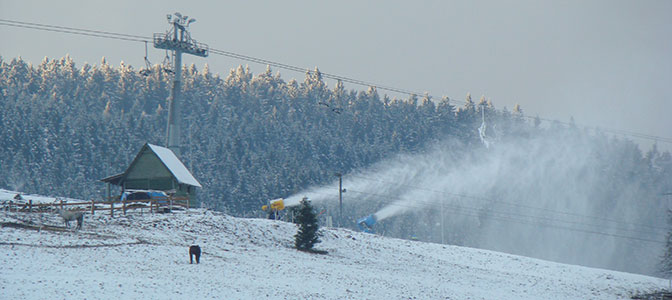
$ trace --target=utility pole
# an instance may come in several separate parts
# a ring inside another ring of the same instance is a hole
[[[169,50],[172,51],[174,60],[174,75],[173,86],[170,92],[167,130],[166,137],[166,147],[170,148],[176,155],[180,154],[181,143],[180,138],[180,107],[178,103],[180,97],[181,87],[181,80],[182,62],[181,55],[184,53],[204,57],[208,57],[208,46],[197,42],[191,38],[188,28],[190,24],[196,21],[194,18],[189,19],[188,16],[182,16],[178,11],[173,15],[167,14],[167,21],[173,26],[165,33],[155,33],[153,37],[154,48]]]
[[[441,243],[444,244],[445,244],[444,231],[444,203],[445,199],[442,199],[441,202]]]
[[[335,173],[335,176],[339,177],[339,227],[342,227],[343,225],[343,214],[342,197],[342,193],[346,191],[342,188],[342,175],[339,171],[338,173]]]
[[[670,214],[672,214],[672,209],[670,209],[670,202],[668,199],[667,204],[667,216],[665,216],[669,219],[670,218]],[[672,199],[672,198],[669,197],[672,196],[672,192],[667,192],[660,194],[663,196],[668,196],[669,199]],[[672,290],[672,277],[668,277],[669,283],[669,289]],[[670,249],[666,249],[666,255],[669,250]],[[668,232],[668,236],[669,238],[669,234]],[[671,270],[667,270],[665,271],[669,271]],[[668,276],[670,276],[669,274],[668,272]],[[670,266],[665,266],[668,267]]]

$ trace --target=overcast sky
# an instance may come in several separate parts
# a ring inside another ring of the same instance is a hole
[[[146,36],[167,30],[166,14],[178,11],[197,19],[191,26],[192,37],[214,48],[312,69],[316,66],[324,72],[415,91],[427,92],[437,99],[446,96],[462,100],[469,91],[476,102],[483,95],[492,100],[497,108],[511,108],[518,102],[528,115],[568,122],[572,115],[578,124],[619,129],[672,138],[672,1],[619,1],[613,0],[531,1],[288,1],[64,1],[0,0],[0,18]],[[0,26],[0,55],[6,60],[20,56],[37,65],[44,57],[59,58],[69,53],[80,67],[85,62],[98,65],[102,56],[117,67],[121,61],[139,68],[143,66],[144,44]],[[206,62],[212,71],[226,76],[230,69],[240,64],[248,64],[256,74],[266,67],[213,54],[209,58],[184,56],[184,64],[195,63],[200,70]],[[150,47],[149,58],[152,63],[160,63],[165,53]],[[303,80],[303,74],[279,70],[286,81],[292,78]],[[659,147],[672,150],[672,144],[659,142]],[[345,84],[348,89],[365,89],[363,87]]]

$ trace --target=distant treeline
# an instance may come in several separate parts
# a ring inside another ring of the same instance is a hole
[[[344,173],[373,164],[396,153],[417,153],[436,141],[453,140],[470,147],[481,148],[478,130],[484,109],[488,123],[497,124],[497,137],[534,135],[545,130],[565,130],[563,125],[539,126],[539,121],[524,119],[520,108],[496,110],[492,103],[482,98],[480,103],[474,103],[469,95],[459,106],[447,99],[432,99],[426,95],[411,96],[405,99],[392,99],[371,88],[364,91],[348,90],[340,82],[331,88],[326,85],[317,69],[307,73],[302,82],[291,80],[287,82],[269,70],[255,76],[247,68],[237,67],[224,78],[210,72],[207,66],[199,72],[194,65],[184,68],[182,108],[182,139],[185,146],[180,157],[203,185],[197,200],[210,207],[238,215],[251,215],[268,199],[287,196],[309,186],[333,181],[335,172]],[[144,142],[164,145],[168,97],[172,76],[156,65],[148,76],[143,76],[130,66],[122,64],[115,68],[103,61],[98,65],[77,66],[70,57],[52,60],[46,59],[36,66],[20,59],[0,60],[0,186],[25,192],[88,199],[103,198],[105,187],[98,179],[124,171]],[[632,177],[656,175],[650,172],[670,172],[669,165],[663,170],[653,168],[653,162],[669,160],[669,153],[659,153],[655,148],[643,155],[632,142],[602,138],[610,144],[604,151],[636,151],[638,164],[625,166]]]

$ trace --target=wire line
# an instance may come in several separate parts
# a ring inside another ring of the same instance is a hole
[[[50,27],[46,26],[33,25],[19,24],[8,23],[7,21],[0,19],[0,25],[18,27],[46,31],[88,36],[129,41],[135,42],[139,42],[152,41],[152,39],[150,38],[134,37],[121,34],[117,34],[107,33],[100,31],[87,30],[71,29],[63,29],[68,27],[59,28],[55,26]]]
[[[554,210],[546,208],[543,208],[500,200],[490,198],[465,194],[455,193],[444,191],[440,191],[427,188],[393,182],[357,175],[349,175],[349,176],[366,180],[379,182],[393,186],[403,186],[408,188],[428,191],[434,193],[462,198],[472,199],[489,203],[498,203],[513,206],[529,209],[544,211],[553,214],[558,214],[581,218],[594,219],[600,220],[617,224],[633,225],[634,226],[647,227],[654,230],[659,230],[667,232],[667,228],[649,225],[645,224],[624,222],[617,220],[596,216],[589,216],[570,212]]]
[[[495,220],[530,225],[547,227],[572,231],[601,235],[648,242],[663,244],[666,242],[663,241],[604,232],[589,229],[569,227],[550,223],[547,222],[559,222],[576,225],[601,226],[597,224],[590,224],[567,221],[548,218],[543,218],[521,214],[512,214],[489,211],[488,213],[495,215],[487,217]],[[467,213],[459,211],[453,211],[454,214],[475,217],[479,217],[480,210],[476,208],[454,205],[448,205],[446,206],[466,210]],[[428,208],[430,204],[411,205],[394,201],[383,200],[381,201],[390,205],[408,208],[417,209]],[[404,200],[395,196],[364,192],[348,189],[348,192],[352,192],[376,197],[378,198]],[[624,231],[637,232],[655,235],[655,233],[637,230],[614,228],[610,228],[619,231]],[[515,218],[515,216],[529,218],[529,220]],[[430,207],[435,207],[432,203]],[[546,222],[540,222],[545,220]]]
[[[71,34],[136,42],[149,42],[154,40],[151,37],[111,32],[53,25],[4,19],[0,19],[0,25],[55,32]],[[291,71],[302,73],[312,73],[309,69],[246,55],[218,49],[210,48],[210,53],[255,63],[267,65]],[[321,72],[323,77],[357,85],[365,86],[411,96],[416,96],[425,94],[431,97],[427,92],[423,93],[400,88],[392,87],[339,75]],[[620,135],[655,141],[656,142],[672,143],[672,138],[641,133],[627,130],[590,126],[574,123],[574,125],[581,126],[587,128],[593,127],[601,131]],[[536,119],[570,125],[571,123],[550,119],[522,115],[522,117],[530,119]],[[467,103],[467,101],[461,100],[457,100],[457,98],[446,97],[450,102]]]

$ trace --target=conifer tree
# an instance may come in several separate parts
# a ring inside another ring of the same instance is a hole
[[[317,217],[312,206],[307,198],[303,198],[301,202],[297,217],[296,218],[296,222],[299,226],[297,233],[295,236],[295,245],[298,250],[305,251],[311,251],[314,245],[315,244],[321,242],[319,239],[320,233],[318,232],[319,226],[317,222]]]

